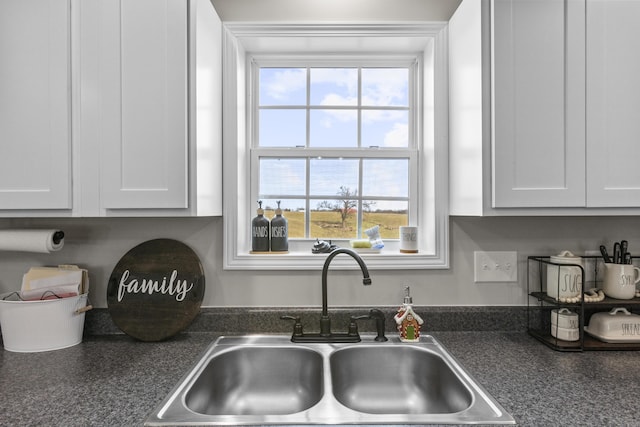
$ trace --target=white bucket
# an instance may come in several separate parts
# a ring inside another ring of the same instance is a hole
[[[0,325],[5,350],[16,352],[37,352],[55,350],[69,347],[79,344],[82,340],[87,299],[87,294],[67,298],[31,301],[10,301],[4,300],[10,293],[0,295]]]

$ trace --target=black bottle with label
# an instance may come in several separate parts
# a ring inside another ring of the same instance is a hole
[[[270,252],[270,223],[268,219],[264,217],[264,211],[262,208],[262,201],[258,201],[259,207],[257,211],[257,216],[252,221],[251,227],[252,243],[252,252]]]
[[[278,207],[275,212],[276,216],[271,221],[271,251],[278,252],[288,252],[288,222],[286,218],[282,216],[282,211],[280,207],[280,201],[277,201]]]

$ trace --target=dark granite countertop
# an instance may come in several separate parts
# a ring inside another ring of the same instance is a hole
[[[165,342],[144,343],[120,334],[85,337],[81,344],[63,350],[35,353],[14,353],[4,350],[0,351],[0,426],[141,426],[147,417],[164,398],[218,334],[202,332],[184,332]],[[562,353],[549,349],[522,331],[496,332],[453,331],[432,333],[522,426],[625,426],[638,425],[637,404],[640,393],[640,353],[633,351],[615,351]]]

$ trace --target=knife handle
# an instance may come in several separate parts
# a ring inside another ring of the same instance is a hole
[[[600,251],[604,260],[605,263],[611,263],[611,260],[609,256],[606,248],[604,245],[600,245]]]
[[[623,258],[628,251],[628,242],[627,240],[622,240],[620,243],[621,255]]]
[[[620,244],[621,243],[617,242],[614,245],[614,249],[613,262],[617,264],[620,264],[621,262],[621,258],[622,256]]]

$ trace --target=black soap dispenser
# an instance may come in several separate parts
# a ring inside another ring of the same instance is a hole
[[[264,211],[262,208],[262,201],[258,200],[259,207],[257,210],[257,216],[252,221],[251,227],[252,241],[252,253],[265,252],[269,252],[270,248],[270,223],[268,219],[264,217]]]
[[[272,219],[270,224],[271,230],[271,251],[276,252],[288,252],[288,222],[286,218],[282,216],[282,211],[280,207],[281,201],[277,201],[278,206],[275,212],[276,216]]]

